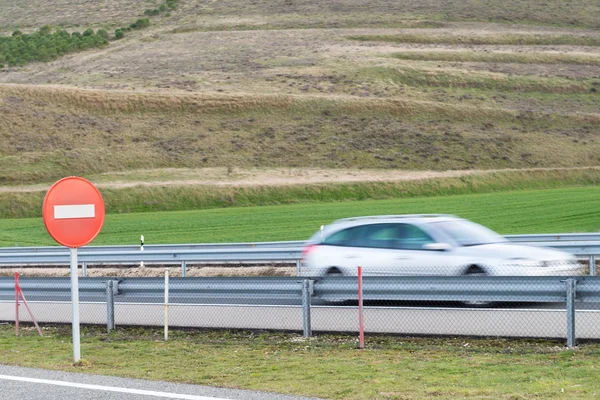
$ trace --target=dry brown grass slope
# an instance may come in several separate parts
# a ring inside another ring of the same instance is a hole
[[[204,2],[181,0],[177,11],[154,18],[148,30],[131,32],[105,49],[73,54],[55,61],[0,71],[0,183],[15,185],[45,182],[69,174],[89,174],[159,168],[366,168],[424,170],[600,166],[600,61],[600,46],[584,46],[600,40],[596,25],[600,6],[593,0],[573,0],[568,7],[559,0],[509,0],[504,2],[440,0],[418,2],[379,0],[365,3],[353,0],[325,3],[309,0],[238,2],[231,0]],[[121,1],[118,8],[106,2],[47,0],[34,4],[0,0],[0,29],[29,28],[45,23],[78,29],[86,25],[109,27],[133,21],[155,2]],[[436,37],[437,43],[419,43],[351,40],[351,36],[389,37]],[[432,59],[432,51],[460,51],[461,58]],[[456,36],[488,38],[480,44],[456,43]],[[530,57],[477,56],[476,54],[526,54]],[[416,57],[393,57],[411,52]],[[507,20],[528,24],[507,25]]]
[[[135,93],[14,85],[0,87],[0,109],[4,123],[0,127],[0,181],[11,184],[45,182],[67,174],[88,174],[144,168],[193,167],[283,167],[445,169],[529,167],[561,167],[598,165],[598,115],[554,115],[426,102],[411,102],[399,99],[334,98],[314,96],[224,95]]]

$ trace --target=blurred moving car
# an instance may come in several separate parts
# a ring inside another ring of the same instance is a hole
[[[582,275],[583,268],[574,255],[553,249],[514,244],[495,232],[474,222],[451,215],[435,214],[414,215],[370,216],[340,219],[324,227],[309,239],[302,255],[302,274],[306,276],[341,275],[357,275],[357,266],[362,266],[364,275],[503,275],[507,276]]]

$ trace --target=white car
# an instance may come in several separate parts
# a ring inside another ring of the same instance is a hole
[[[373,216],[342,219],[324,227],[309,240],[302,254],[302,274],[306,276],[345,275],[356,275],[358,266],[362,266],[364,275],[502,275],[508,276],[581,275],[584,269],[574,255],[548,248],[513,244],[500,235],[482,225],[451,215],[427,214],[421,215]]]

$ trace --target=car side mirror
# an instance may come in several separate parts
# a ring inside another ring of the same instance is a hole
[[[423,250],[442,251],[447,251],[451,250],[451,246],[447,243],[427,243],[422,246]]]

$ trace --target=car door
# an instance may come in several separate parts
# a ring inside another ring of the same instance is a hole
[[[413,255],[397,247],[399,228],[398,224],[392,223],[379,223],[364,226],[356,240],[356,245],[360,247],[361,263],[365,275],[386,275],[409,274],[412,272],[404,268],[411,264],[407,262]]]
[[[420,227],[414,224],[403,223],[398,225],[396,247],[404,257],[398,261],[401,265],[398,267],[405,273],[412,275],[455,275],[460,273],[464,258],[456,254],[451,248],[443,250],[439,250],[427,249],[426,245],[437,243],[432,237]]]
[[[382,275],[403,273],[397,269],[401,266],[400,261],[406,259],[407,255],[395,248],[397,225],[392,223],[372,223],[349,228],[335,233],[324,240],[319,247],[319,259],[322,266],[328,268],[335,267],[341,269],[345,275],[356,275],[358,266],[362,266],[365,274],[370,275]]]

